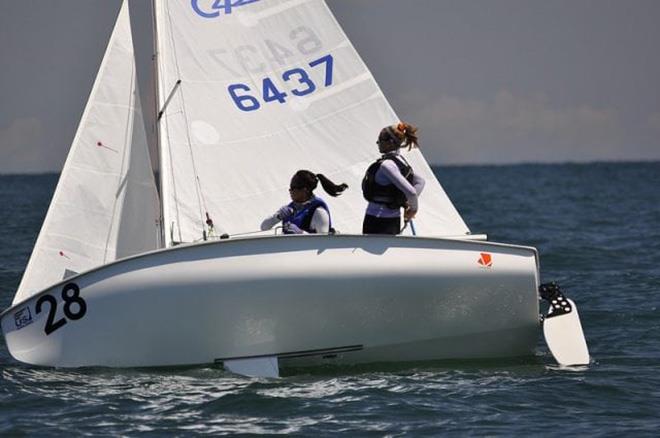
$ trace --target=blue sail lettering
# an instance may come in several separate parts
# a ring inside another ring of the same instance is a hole
[[[204,18],[214,18],[219,17],[222,12],[227,15],[232,13],[233,8],[242,6],[254,3],[261,0],[213,0],[213,2],[210,6],[211,11],[207,10],[199,6],[200,0],[191,0],[191,7],[198,15]],[[206,0],[207,4],[210,0]]]

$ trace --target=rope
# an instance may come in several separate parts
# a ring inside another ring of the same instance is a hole
[[[194,177],[196,178],[195,190],[198,199],[199,213],[200,221],[202,225],[203,232],[205,235],[205,223],[204,212],[205,206],[202,205],[206,203],[202,199],[202,190],[198,172],[193,151],[186,109],[185,98],[183,90],[183,85],[180,89],[181,109],[183,114],[187,144],[189,150]],[[170,27],[170,41],[173,53],[174,62],[178,78],[181,79],[181,72],[178,60],[177,52],[172,30],[174,28],[172,24],[172,19],[169,6],[167,8],[167,14]]]
[[[408,226],[409,223],[411,227],[412,236],[416,236],[416,231],[413,220],[411,218],[410,220],[406,220],[403,227],[400,231],[399,234],[402,234]]]

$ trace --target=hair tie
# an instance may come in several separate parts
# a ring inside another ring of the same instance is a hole
[[[397,126],[397,130],[401,131],[402,133],[403,131],[404,135],[407,129],[406,124],[402,122],[400,122]]]

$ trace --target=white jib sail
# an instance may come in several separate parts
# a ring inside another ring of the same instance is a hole
[[[127,5],[123,4],[118,18],[47,214],[29,262],[13,302],[17,303],[72,274],[82,272],[111,261],[159,247],[157,220],[159,216],[158,200],[148,153],[136,84],[133,50]]]
[[[220,231],[232,234],[258,230],[261,220],[289,201],[287,190],[291,176],[300,168],[324,174],[337,183],[346,183],[351,187],[339,198],[330,198],[319,188],[316,193],[329,203],[334,227],[344,233],[360,233],[366,203],[362,197],[360,184],[368,165],[379,157],[376,141],[380,129],[399,120],[367,68],[323,0],[156,0],[160,108],[166,108],[159,126],[164,177],[162,191],[166,243],[195,241],[202,238],[207,211]],[[427,182],[416,223],[417,233],[425,235],[460,235],[470,232],[433,174],[419,150],[404,153],[413,167]],[[433,142],[422,135],[422,145]]]

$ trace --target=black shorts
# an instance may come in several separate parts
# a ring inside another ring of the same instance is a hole
[[[369,215],[365,215],[363,223],[363,234],[382,234],[397,235],[401,232],[400,217],[388,218],[381,218]]]

